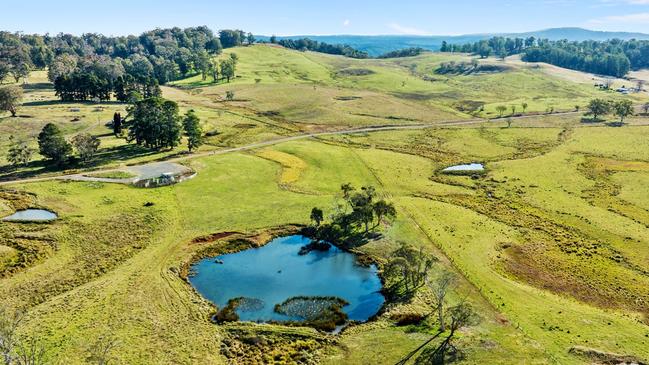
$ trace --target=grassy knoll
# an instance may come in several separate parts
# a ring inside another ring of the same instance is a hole
[[[523,113],[523,103],[527,104],[526,112],[543,113],[549,110],[559,111],[574,110],[577,105],[582,109],[594,97],[617,99],[622,97],[616,93],[600,91],[588,83],[566,79],[558,71],[553,76],[546,68],[530,66],[514,61],[479,60],[480,63],[497,65],[500,71],[462,75],[441,75],[434,72],[440,64],[446,62],[471,62],[471,56],[427,53],[413,58],[380,60],[355,60],[309,52],[297,52],[273,46],[258,45],[227,50],[221,57],[227,57],[233,51],[240,59],[237,78],[230,83],[221,82],[214,84],[210,78],[204,81],[198,76],[176,82],[175,85],[193,89],[210,98],[223,100],[226,91],[235,91],[236,99],[231,104],[270,116],[276,120],[294,124],[301,129],[320,129],[325,127],[425,122],[467,118],[471,114],[489,118],[498,117],[497,106],[506,106],[505,116],[512,114],[511,106],[516,106],[516,113]],[[639,102],[646,97],[633,95]]]

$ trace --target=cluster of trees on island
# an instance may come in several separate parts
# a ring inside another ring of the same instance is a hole
[[[393,204],[377,197],[376,189],[372,186],[362,187],[359,191],[348,183],[341,186],[341,190],[343,203],[338,204],[334,213],[330,215],[330,219],[326,222],[323,210],[317,207],[313,208],[310,215],[313,226],[307,228],[303,233],[314,240],[314,244],[306,250],[323,248],[328,249],[327,242],[346,247],[352,247],[364,242],[369,238],[375,235],[375,231],[384,220],[390,221],[396,218],[396,210]]]
[[[623,77],[632,69],[637,69],[649,67],[649,41],[641,40],[623,40],[615,39],[604,41],[569,41],[565,40],[553,41],[531,37],[525,39],[521,38],[493,37],[489,39],[467,44],[450,44],[443,42],[441,52],[456,52],[471,53],[484,57],[495,56],[503,58],[512,55],[521,54],[524,61],[529,62],[543,62],[566,68],[587,72],[618,77]]]

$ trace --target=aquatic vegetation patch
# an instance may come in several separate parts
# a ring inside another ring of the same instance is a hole
[[[261,310],[265,304],[263,300],[255,298],[241,297],[237,297],[229,300],[226,306],[224,307],[215,314],[214,319],[217,323],[234,322],[239,320],[239,316],[236,311],[245,312],[255,312]]]
[[[302,296],[296,296],[288,299],[282,303],[275,305],[274,311],[281,314],[292,317],[298,317],[303,319],[303,323],[318,329],[329,331],[333,331],[338,326],[345,324],[348,318],[347,314],[341,308],[349,304],[346,300],[336,297]]]

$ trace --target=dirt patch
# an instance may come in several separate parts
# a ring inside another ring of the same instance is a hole
[[[362,97],[356,96],[339,96],[334,98],[334,99],[340,101],[350,101],[362,99]]]
[[[350,68],[348,69],[344,69],[337,72],[337,75],[342,76],[366,76],[370,75],[375,74],[375,71],[369,69],[357,68]]]
[[[257,113],[258,116],[272,118],[281,117],[281,112],[276,110],[270,110],[266,111],[262,111]]]
[[[583,358],[593,362],[594,364],[609,365],[635,364],[640,365],[647,365],[647,362],[633,356],[616,354],[602,351],[595,349],[578,346],[570,347],[569,353]]]
[[[242,129],[251,129],[257,127],[257,125],[248,123],[241,123],[233,126],[233,128]]]
[[[436,96],[433,94],[415,93],[395,92],[397,93],[392,93],[394,96],[403,99],[422,101],[430,100],[434,98]]]
[[[198,237],[192,240],[192,243],[198,244],[207,243],[211,243],[221,239],[226,238],[235,234],[241,234],[238,232],[221,232],[217,233],[214,233],[209,235]]]
[[[467,100],[463,100],[454,104],[454,108],[459,111],[467,113],[471,113],[476,112],[483,110],[485,103],[486,102],[479,101]]]

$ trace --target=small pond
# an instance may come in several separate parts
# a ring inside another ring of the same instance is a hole
[[[299,255],[300,248],[312,241],[302,236],[288,236],[273,240],[265,246],[201,260],[192,266],[193,275],[189,279],[190,283],[206,298],[221,308],[227,305],[230,299],[246,298],[248,302],[254,301],[254,305],[247,305],[236,309],[240,320],[260,322],[273,321],[299,321],[303,318],[278,313],[274,310],[276,305],[295,297],[338,297],[349,303],[342,308],[350,320],[365,321],[378,312],[385,300],[380,292],[382,285],[375,266],[364,267],[357,264],[355,255],[332,247],[328,252],[312,251],[305,255]]]
[[[484,165],[480,163],[471,163],[469,164],[465,164],[457,165],[445,168],[442,172],[473,171],[484,171]]]
[[[18,211],[11,215],[6,217],[2,218],[2,220],[7,221],[50,221],[57,219],[59,217],[54,213],[46,210],[40,209],[27,209],[25,210]]]

